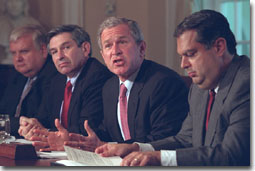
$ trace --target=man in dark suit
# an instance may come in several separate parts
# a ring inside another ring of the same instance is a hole
[[[89,120],[90,126],[95,130],[101,122],[103,117],[102,94],[102,88],[105,82],[112,74],[107,68],[96,59],[91,57],[91,44],[89,35],[81,27],[74,25],[65,25],[52,29],[48,34],[48,39],[49,43],[48,46],[50,54],[52,55],[53,61],[57,69],[61,74],[56,75],[53,79],[45,99],[39,112],[37,119],[33,118],[23,118],[20,130],[19,131],[21,135],[25,136],[25,138],[30,139],[34,133],[32,128],[48,128],[52,130],[57,130],[54,123],[61,121],[61,125],[69,132],[73,132],[87,135],[83,126],[84,120]],[[66,117],[64,113],[66,100],[65,97],[65,86],[71,83],[72,86],[69,106],[66,111]],[[56,117],[60,120],[55,121]],[[60,123],[55,124],[59,125]]]
[[[179,130],[188,110],[187,99],[187,89],[181,78],[173,71],[156,63],[149,60],[143,60],[133,84],[133,86],[130,92],[128,102],[128,125],[130,132],[130,139],[126,141],[131,142],[135,141],[142,142],[149,142],[155,140],[161,139],[169,135],[175,135]],[[121,134],[121,127],[117,115],[117,105],[118,103],[120,82],[118,76],[115,76],[106,82],[103,91],[104,117],[104,125],[105,129],[104,133],[105,141],[125,142],[124,135]]]
[[[246,56],[238,56],[236,52],[236,42],[227,20],[222,14],[212,10],[202,10],[187,17],[178,26],[175,33],[177,40],[177,50],[182,58],[181,67],[184,68],[192,79],[194,84],[190,88],[189,98],[190,110],[188,115],[184,122],[180,131],[176,136],[171,136],[167,138],[147,144],[129,144],[105,145],[95,150],[103,156],[119,155],[123,156],[127,155],[121,165],[128,166],[158,165],[171,166],[196,166],[201,165],[218,166],[222,165],[226,166],[239,165],[246,166],[250,164],[250,59]],[[146,152],[134,152],[128,155],[131,151],[138,151],[140,146],[140,151],[148,151]]]
[[[57,71],[50,57],[46,56],[48,55],[47,49],[46,36],[44,31],[40,26],[30,25],[28,26],[20,27],[13,30],[10,36],[10,51],[13,57],[13,62],[15,69],[11,70],[6,88],[0,102],[0,112],[4,114],[5,113],[10,115],[11,135],[18,136],[19,120],[20,116],[33,117],[37,116],[44,95],[48,89],[49,84],[53,76],[56,75]]]
[[[148,142],[161,139],[170,135],[174,135],[178,132],[187,113],[188,109],[188,105],[187,98],[188,90],[185,84],[179,75],[172,70],[149,60],[144,60],[146,45],[142,33],[136,22],[125,18],[110,17],[101,24],[98,34],[98,41],[102,56],[109,70],[116,75],[107,81],[103,89],[104,120],[103,125],[104,131],[99,131],[95,134],[91,131],[88,137],[83,137],[79,135],[72,134],[71,137],[72,142],[67,142],[72,146],[78,146],[81,148],[92,147],[96,147],[101,144],[112,141],[117,142]],[[122,101],[122,89],[125,85],[127,91],[123,94],[126,98],[126,112],[123,118]],[[85,123],[86,130],[88,128]],[[75,142],[76,139],[80,141]]]

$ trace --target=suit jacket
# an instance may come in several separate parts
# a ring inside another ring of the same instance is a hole
[[[138,141],[139,142],[147,142],[164,138],[169,135],[175,135],[181,127],[182,123],[186,116],[188,111],[188,103],[187,98],[188,94],[188,90],[184,82],[178,74],[168,68],[148,60],[144,60],[132,87],[129,97],[128,104],[128,122],[131,138],[128,142]],[[104,120],[104,130],[105,128],[104,136],[101,134],[100,138],[106,141],[112,141],[123,142],[123,140],[117,118],[117,108],[119,92],[119,78],[116,75],[107,81],[103,89]]]
[[[221,79],[212,109],[209,122],[208,129],[205,134],[204,128],[206,116],[206,112],[208,97],[208,90],[199,89],[195,84],[191,86],[189,97],[190,111],[183,124],[181,131],[174,137],[170,137],[163,140],[151,143],[156,150],[165,149],[177,149],[177,161],[178,165],[190,165],[188,166],[199,165],[249,165],[250,161],[250,60],[245,56],[235,56],[225,74]]]
[[[102,121],[103,114],[102,95],[102,88],[105,82],[108,78],[112,76],[111,72],[102,64],[94,58],[90,57],[84,66],[81,72],[76,81],[74,89],[72,93],[71,99],[68,111],[68,132],[80,133],[84,135],[88,135],[87,134],[84,128],[84,121],[87,120],[89,121],[89,125],[95,130]],[[56,130],[55,123],[55,119],[60,117],[60,112],[61,106],[64,96],[64,91],[66,83],[67,77],[59,73],[53,80],[49,90],[48,89],[47,97],[43,103],[39,113],[40,113],[38,118],[41,123],[46,127],[53,130]]]
[[[41,102],[44,97],[44,95],[48,89],[48,87],[53,76],[57,74],[57,71],[50,57],[49,56],[46,62],[43,67],[37,75],[37,79],[36,80],[33,84],[31,89],[27,96],[24,99],[22,103],[21,109],[20,116],[33,117],[35,117],[38,113]],[[19,103],[23,90],[28,78],[24,76],[13,68],[13,69],[10,74],[11,77],[9,78],[7,86],[6,86],[4,94],[0,102],[0,111],[1,113],[5,113],[10,115],[11,130],[11,134],[15,136],[19,136],[17,130],[18,132],[19,124],[19,117],[14,117],[18,103]]]

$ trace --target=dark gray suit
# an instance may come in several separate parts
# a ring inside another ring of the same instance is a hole
[[[201,90],[195,85],[191,86],[189,97],[190,111],[184,122],[181,130],[175,137],[171,137],[155,142],[151,143],[156,150],[165,149],[171,150],[176,148],[177,160],[177,164],[190,166],[199,165],[249,165],[250,161],[250,60],[245,56],[235,56],[233,60],[219,84],[219,88],[212,109],[208,129],[205,134],[204,128],[206,116],[206,110],[208,98],[208,90]]]
[[[37,75],[37,78],[28,94],[24,99],[22,103],[21,109],[20,116],[32,117],[36,117],[38,113],[40,105],[44,98],[47,91],[48,91],[51,79],[58,73],[54,65],[50,56],[49,55],[46,62],[43,67]],[[28,78],[24,76],[13,68],[12,72],[9,74],[10,78],[2,98],[0,102],[0,112],[4,114],[5,113],[10,115],[11,127],[11,135],[19,137],[18,131],[19,127],[19,117],[14,117],[18,103],[19,103],[23,90]]]

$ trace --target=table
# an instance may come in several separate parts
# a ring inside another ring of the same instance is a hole
[[[5,157],[1,157],[0,155],[0,166],[51,166],[51,162],[55,162],[56,161],[61,159],[38,159],[22,160],[18,160],[10,159]]]

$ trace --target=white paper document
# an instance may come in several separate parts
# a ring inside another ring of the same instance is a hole
[[[14,142],[25,144],[32,144],[33,141],[31,141],[24,139],[16,139]]]
[[[87,165],[80,163],[70,160],[59,160],[54,163],[66,166],[87,166]]]
[[[50,158],[48,159],[53,158],[66,159],[67,155],[66,152],[62,151],[58,151],[44,152],[37,151],[36,154],[37,152],[37,156],[39,156],[41,158]]]
[[[64,146],[65,152],[66,150],[68,160],[71,160],[85,165],[82,166],[120,166],[120,164],[122,160],[119,156],[109,157],[103,157],[98,154],[91,152],[78,149],[73,148],[68,146]]]

